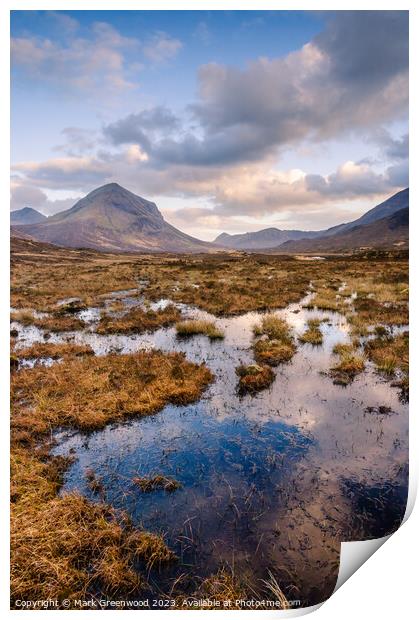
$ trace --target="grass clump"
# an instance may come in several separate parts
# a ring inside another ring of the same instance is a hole
[[[128,539],[128,544],[134,556],[135,557],[145,562],[148,568],[177,560],[177,556],[167,546],[162,536],[160,535],[145,531],[137,531],[132,532]]]
[[[15,494],[12,498],[11,515],[11,546],[12,550],[11,573],[12,607],[17,599],[33,600],[53,598],[61,602],[64,598],[72,600],[88,597],[98,591],[108,595],[118,594],[122,596],[141,591],[147,586],[146,580],[136,568],[139,558],[149,566],[174,560],[176,556],[166,545],[161,536],[134,529],[127,517],[103,503],[93,503],[75,492],[57,498],[56,493],[61,483],[51,470],[51,466],[25,454],[15,452],[13,461]],[[20,470],[24,468],[24,475]]]
[[[365,346],[365,351],[369,359],[374,362],[378,370],[392,376],[398,368],[404,373],[408,373],[409,361],[409,335],[407,332],[393,337],[386,334],[381,335],[367,342]]]
[[[168,404],[187,404],[197,399],[205,388],[212,380],[212,373],[203,365],[197,365],[187,361],[182,353],[164,354],[158,351],[140,352],[130,355],[115,355],[76,359],[46,368],[25,369],[12,376],[12,404],[13,408],[12,425],[13,432],[22,438],[29,434],[45,434],[53,427],[74,427],[84,430],[91,430],[101,428],[110,422],[120,421],[129,417],[148,415]]]
[[[100,477],[99,479],[92,469],[88,468],[85,473],[85,477],[87,481],[88,486],[91,491],[96,494],[104,494],[104,487],[102,483]]]
[[[333,379],[333,383],[341,385],[348,385],[355,377],[357,375],[364,371],[365,367],[365,360],[364,356],[357,353],[357,349],[351,344],[338,343],[333,349],[333,353],[339,356],[340,360],[336,365],[332,367],[329,374]]]
[[[200,600],[204,599],[209,600],[215,603],[218,602],[221,604],[221,609],[223,609],[223,602],[230,601],[228,609],[241,609],[240,601],[248,599],[249,594],[245,589],[236,576],[233,575],[231,571],[223,567],[214,574],[203,580],[197,592],[195,593],[194,598]]]
[[[261,322],[253,328],[255,336],[260,336],[264,335],[273,340],[279,340],[286,341],[291,340],[290,329],[287,323],[284,319],[280,318],[273,314],[263,317]]]
[[[377,337],[368,341],[365,346],[365,351],[367,356],[376,366],[378,371],[383,373],[389,377],[394,377],[398,371],[401,375],[392,385],[401,389],[401,398],[408,400],[409,396],[409,333],[407,332],[395,336],[391,336],[388,331],[383,332],[382,330],[376,328]]]
[[[340,309],[340,305],[339,301],[336,297],[336,291],[334,287],[329,289],[325,288],[320,289],[314,296],[312,300],[307,304],[306,303],[306,308],[311,309],[317,308],[318,310],[327,311],[337,311]]]
[[[255,393],[269,387],[273,382],[275,378],[275,374],[269,365],[250,364],[252,365],[241,365],[236,369],[236,373],[239,377],[239,383],[238,387],[239,393],[245,394],[246,393]]]
[[[146,579],[136,570],[137,558],[141,557],[146,562],[153,562],[157,554],[164,562],[175,555],[167,548],[162,538],[134,528],[125,513],[119,512],[103,503],[93,503],[77,493],[70,493],[58,497],[57,493],[61,487],[64,473],[69,463],[69,459],[49,455],[45,447],[35,448],[30,451],[13,442],[11,457],[11,606],[15,606],[16,600],[56,599],[60,602],[64,599],[76,600],[94,595],[99,591],[107,595],[126,596],[133,592],[141,591],[147,586]],[[156,544],[144,545],[143,539],[149,540],[150,535]]]
[[[98,334],[126,333],[141,333],[155,330],[161,327],[166,327],[178,321],[181,315],[179,310],[172,304],[163,309],[156,311],[150,309],[134,308],[120,317],[113,317],[107,314],[103,314],[97,327]]]
[[[18,359],[35,359],[48,357],[53,359],[79,357],[86,355],[93,355],[94,353],[93,349],[88,345],[69,343],[58,344],[50,343],[36,343],[29,347],[15,351],[15,354]]]
[[[321,321],[318,319],[312,319],[307,322],[307,328],[305,332],[298,337],[299,341],[305,343],[309,343],[313,345],[321,345],[323,342],[323,336],[320,327]]]
[[[82,329],[84,325],[83,321],[74,316],[65,314],[58,311],[51,313],[47,316],[35,316],[32,312],[25,310],[19,310],[11,314],[11,320],[18,322],[25,326],[32,325],[41,329],[48,331],[58,332],[63,331],[74,331]]]
[[[215,322],[200,320],[186,320],[177,323],[176,326],[177,335],[183,337],[187,337],[200,334],[205,335],[211,340],[220,339],[224,339],[224,334],[222,330],[216,327]]]
[[[291,360],[297,350],[289,327],[286,321],[274,315],[268,315],[262,318],[261,323],[255,326],[253,331],[256,337],[259,337],[253,345],[254,355],[257,362],[261,364],[267,364],[270,366],[276,366],[281,363]]]
[[[78,494],[71,494],[61,497],[46,496],[33,489],[31,494],[25,493],[23,499],[11,506],[11,545],[12,551],[11,572],[12,605],[18,599],[34,600],[52,598],[56,599],[84,597],[88,593],[92,579],[98,579],[104,592],[111,593],[117,591],[132,592],[141,586],[140,578],[133,568],[134,557],[127,540],[127,531],[118,521],[116,513],[110,508],[102,504],[93,504]]]
[[[11,576],[12,608],[17,600],[64,599],[81,599],[101,593],[108,596],[125,596],[148,588],[146,578],[140,571],[142,563],[148,568],[177,559],[160,535],[135,529],[125,513],[115,510],[102,502],[93,503],[75,492],[57,497],[70,459],[51,456],[46,440],[56,427],[71,426],[86,430],[103,427],[107,422],[121,420],[127,416],[152,414],[169,402],[184,404],[196,400],[212,378],[210,370],[187,361],[183,355],[176,353],[166,355],[160,352],[141,352],[134,355],[70,359],[49,368],[23,370],[13,376],[12,383],[11,517]],[[93,471],[86,470],[87,483],[93,493],[102,493],[103,486]]]
[[[181,483],[176,480],[172,478],[161,475],[157,475],[152,477],[137,477],[133,478],[133,481],[138,488],[143,492],[147,493],[156,490],[160,489],[169,492],[173,492],[182,487]]]
[[[276,340],[258,340],[254,345],[254,355],[257,362],[263,364],[267,364],[271,366],[275,366],[290,361],[294,355],[296,351],[295,345],[292,343],[286,343]]]

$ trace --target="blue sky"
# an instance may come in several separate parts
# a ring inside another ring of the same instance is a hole
[[[407,184],[407,13],[394,11],[321,13],[297,11],[13,11],[12,18],[12,209],[30,205],[48,214],[67,208],[85,193],[106,182],[116,181],[142,196],[155,200],[169,222],[195,235],[209,240],[221,231],[240,232],[276,225],[285,228],[321,228],[353,217]]]

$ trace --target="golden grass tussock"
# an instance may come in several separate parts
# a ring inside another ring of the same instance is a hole
[[[325,289],[321,289],[318,291],[310,302],[306,304],[307,309],[312,309],[316,308],[323,311],[339,311],[341,306],[339,302],[336,298],[336,290],[332,288],[333,289]]]
[[[93,355],[94,353],[93,349],[88,345],[71,343],[35,343],[31,346],[23,349],[19,349],[14,352],[14,355],[19,359],[26,359],[49,358],[55,359],[64,358],[79,357],[87,355]]]
[[[78,494],[72,493],[57,498],[57,493],[62,483],[63,474],[69,463],[66,458],[49,456],[46,449],[27,450],[14,444],[12,449],[11,468],[11,577],[12,607],[16,599],[34,600],[53,598],[83,598],[95,580],[99,579],[103,591],[110,593],[117,588],[121,591],[132,590],[139,585],[137,576],[133,570],[135,547],[130,544],[129,537],[135,531],[126,518],[104,504],[93,504]],[[121,583],[121,573],[116,571],[116,562],[112,571],[108,561],[111,556],[128,570]],[[105,575],[105,562],[108,566]]]
[[[145,562],[148,568],[167,563],[178,560],[176,554],[168,548],[162,536],[147,531],[135,530],[129,536],[127,542],[130,550],[134,557]]]
[[[285,320],[273,314],[264,316],[259,324],[255,325],[253,329],[255,336],[259,336],[266,335],[269,339],[276,340],[287,341],[291,340],[290,328]]]
[[[134,528],[125,513],[113,509],[102,502],[93,503],[76,493],[57,496],[63,480],[63,475],[72,459],[51,456],[46,440],[53,429],[62,426],[71,426],[86,430],[101,427],[111,420],[119,420],[131,415],[145,415],[155,412],[169,402],[185,404],[198,398],[213,377],[209,370],[186,361],[184,355],[142,352],[134,355],[70,359],[49,368],[22,370],[12,378],[11,527],[11,576],[12,608],[17,599],[33,600],[44,599],[82,599],[99,591],[106,595],[128,596],[147,587],[145,575],[139,570],[139,562],[150,568],[177,559],[160,535]],[[98,493],[104,489],[93,471],[86,470],[86,478],[92,491]]]
[[[272,384],[275,378],[275,375],[272,369],[269,365],[251,364],[249,365],[242,365],[236,368],[236,373],[239,377],[238,389],[240,394],[250,393],[252,394],[267,388]]]
[[[355,376],[363,372],[365,368],[365,359],[363,355],[358,353],[356,347],[351,344],[340,343],[334,346],[333,352],[340,358],[338,363],[331,368],[329,373],[335,384],[346,385],[351,382],[352,382]]]
[[[409,370],[409,333],[407,332],[393,336],[389,334],[382,334],[368,341],[365,346],[365,352],[369,359],[373,361],[379,371],[391,376],[395,374],[396,370],[400,370],[407,378]]]
[[[132,479],[134,483],[141,491],[146,493],[151,492],[155,490],[163,490],[167,492],[173,492],[178,489],[182,487],[181,483],[175,479],[158,474],[152,477],[136,477]]]
[[[187,337],[195,335],[206,335],[210,340],[223,339],[224,337],[224,332],[216,326],[214,322],[201,320],[187,320],[176,323],[176,327],[177,335],[181,337]]]
[[[273,575],[271,571],[268,571],[269,575],[269,579],[263,581],[264,584],[269,593],[273,596],[275,600],[280,602],[281,606],[281,609],[286,609],[290,608],[290,604],[287,598],[279,584],[277,578]]]
[[[104,357],[81,358],[50,367],[47,371],[43,368],[36,368],[15,373],[12,378],[12,430],[19,436],[48,433],[51,428],[60,426],[91,430],[101,428],[110,422],[120,421],[126,418],[147,415],[156,411],[169,403],[182,405],[195,401],[212,379],[212,373],[203,365],[196,365],[186,360],[182,353],[141,352],[130,355],[112,355]]]
[[[305,343],[309,343],[313,345],[321,345],[323,342],[323,335],[320,329],[321,320],[317,319],[312,319],[307,322],[307,329],[298,338],[300,342]]]
[[[266,315],[259,324],[254,327],[254,335],[259,338],[254,343],[253,348],[255,359],[258,363],[273,366],[290,361],[296,352],[296,347],[292,336],[290,327],[285,320],[273,315]]]
[[[139,308],[132,309],[122,316],[118,317],[114,317],[107,314],[103,314],[97,327],[97,332],[101,334],[124,333],[142,333],[148,331],[153,331],[161,327],[166,327],[178,321],[181,315],[180,311],[172,304],[161,310],[154,311],[150,309],[146,310]]]
[[[146,581],[135,568],[138,559],[143,560],[148,566],[174,560],[175,556],[168,548],[161,536],[134,529],[126,517],[103,503],[96,504],[75,493],[58,497],[44,498],[37,489],[24,501],[12,503],[11,516],[11,545],[12,549],[11,572],[12,603],[18,599],[34,600],[51,598],[61,600],[65,598],[72,600],[85,597],[99,587],[102,592],[109,595],[122,594],[126,596],[135,591],[140,592]]]
[[[192,597],[178,597],[177,604],[177,608],[191,608],[198,609],[202,608],[209,609],[242,609],[240,601],[249,599],[249,594],[244,587],[239,581],[238,577],[234,575],[230,569],[223,567],[213,574],[203,580]],[[202,601],[206,601],[205,605],[202,605]],[[224,608],[224,603],[229,606]]]
[[[32,325],[41,329],[48,331],[58,332],[63,331],[74,331],[82,329],[85,323],[75,316],[64,314],[58,311],[50,314],[47,316],[36,316],[31,312],[24,310],[19,310],[11,314],[11,320],[18,322],[25,326]]]

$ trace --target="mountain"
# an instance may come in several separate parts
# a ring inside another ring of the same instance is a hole
[[[216,244],[235,249],[250,249],[254,250],[274,247],[282,244],[289,240],[297,240],[303,238],[311,238],[315,237],[320,233],[316,232],[293,230],[282,230],[275,228],[268,228],[255,232],[231,235],[227,233],[221,233],[214,241]]]
[[[392,215],[398,211],[409,207],[409,188],[400,191],[387,199],[383,202],[368,211],[362,216],[351,222],[335,226],[326,230],[321,232],[320,236],[326,236],[333,235],[337,233],[349,230],[357,226],[369,224],[373,222]]]
[[[63,246],[91,248],[104,251],[128,251],[199,252],[216,251],[215,245],[197,239],[182,232],[166,222],[155,204],[130,192],[116,183],[111,183],[96,189],[80,200],[71,208],[57,214],[38,224],[14,227],[15,234],[25,234],[37,240]]]
[[[387,248],[391,247],[408,248],[409,228],[409,207],[398,210],[389,216],[361,225],[357,225],[339,232],[333,235],[320,237],[315,239],[304,239],[296,241],[290,241],[280,246],[279,251],[296,253],[313,252],[319,253],[366,248]]]
[[[363,226],[387,217],[409,206],[409,187],[397,193],[378,205],[371,209],[362,216],[351,222],[338,225],[325,230],[317,231],[282,230],[275,228],[268,228],[256,232],[231,235],[227,233],[222,233],[215,239],[214,243],[230,248],[254,250],[261,249],[270,249],[281,246],[286,243],[288,243],[287,247],[292,247],[289,242],[304,239],[314,239],[332,236],[355,228],[359,226]]]
[[[34,209],[29,207],[25,207],[18,210],[11,211],[10,216],[10,225],[19,225],[34,224],[39,223],[46,220],[46,216]]]

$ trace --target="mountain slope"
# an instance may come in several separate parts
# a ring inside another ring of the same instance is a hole
[[[351,222],[335,226],[322,232],[319,236],[327,236],[332,235],[349,230],[357,226],[369,224],[373,222],[392,215],[398,211],[409,207],[409,188],[406,188],[388,198],[383,202],[368,211],[362,216]]]
[[[96,189],[80,200],[70,209],[50,217],[44,223],[16,227],[17,234],[21,233],[28,234],[35,239],[67,247],[82,247],[110,251],[152,251],[175,252],[204,252],[217,250],[213,244],[201,241],[180,231],[166,222],[155,204],[134,194],[114,182]]]
[[[10,212],[10,225],[19,225],[34,224],[39,223],[46,220],[46,216],[34,209],[29,207],[24,207],[24,208]]]
[[[337,251],[364,248],[383,248],[395,246],[408,248],[409,226],[409,208],[404,208],[387,217],[362,225],[355,226],[331,236],[314,239],[304,239],[296,241],[290,241],[280,246],[279,251],[296,253],[305,252],[322,252]]]
[[[310,231],[288,230],[282,230],[275,228],[268,228],[255,232],[231,235],[227,233],[221,233],[213,242],[226,247],[237,249],[258,249],[271,248],[284,243],[289,240],[295,240],[303,238],[309,238],[316,237],[319,233]]]
[[[327,237],[365,225],[390,216],[400,210],[409,207],[409,188],[402,190],[368,211],[362,216],[351,222],[345,223],[320,231],[281,230],[276,228],[268,228],[256,232],[231,235],[227,233],[222,233],[213,242],[230,248],[256,250],[257,249],[266,249],[280,246],[290,241],[296,241],[300,239],[313,239]]]

